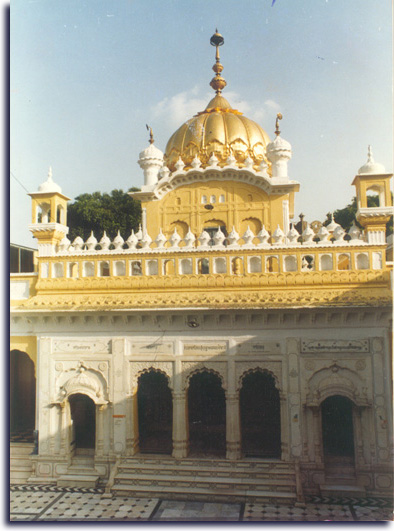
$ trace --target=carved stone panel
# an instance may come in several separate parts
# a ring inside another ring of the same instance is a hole
[[[352,352],[359,353],[365,353],[369,352],[369,339],[357,340],[316,340],[306,339],[301,341],[301,353],[320,353],[324,352],[335,353],[348,353]]]
[[[236,383],[238,391],[242,386],[242,380],[243,376],[247,373],[255,370],[266,371],[272,374],[275,379],[276,386],[280,391],[282,388],[282,363],[279,361],[275,362],[257,361],[250,361],[248,362],[242,362],[236,363],[235,371]]]
[[[97,340],[93,338],[90,340],[53,340],[52,348],[52,352],[56,353],[60,352],[65,353],[111,353],[111,340]]]
[[[187,388],[189,379],[192,374],[206,370],[216,373],[220,376],[222,381],[222,385],[225,390],[227,389],[227,362],[208,362],[203,361],[199,362],[191,361],[193,362],[182,362],[182,387],[184,391]]]
[[[160,362],[142,361],[140,362],[130,361],[131,387],[131,393],[133,393],[138,383],[138,379],[141,374],[152,369],[164,373],[168,378],[168,384],[171,390],[173,387],[173,362]]]

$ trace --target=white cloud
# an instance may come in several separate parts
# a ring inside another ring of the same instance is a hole
[[[153,121],[163,121],[171,128],[179,127],[183,123],[199,112],[205,109],[213,94],[208,92],[203,92],[197,85],[188,91],[183,91],[169,98],[165,98],[151,108],[152,116]],[[233,91],[226,91],[223,95],[230,103],[232,107],[240,111],[246,116],[254,120],[263,127],[268,125],[263,123],[274,110],[275,114],[280,111],[280,107],[278,103],[273,100],[267,100],[263,102],[249,101],[244,100],[239,94]]]

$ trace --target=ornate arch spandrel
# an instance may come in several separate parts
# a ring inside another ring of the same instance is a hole
[[[306,407],[320,407],[321,403],[328,397],[336,395],[344,396],[353,402],[356,406],[365,407],[370,406],[372,402],[371,398],[368,394],[368,389],[367,382],[356,372],[348,368],[339,366],[335,363],[330,366],[318,370],[310,377],[307,383],[307,392],[305,402]]]
[[[190,382],[190,378],[195,374],[203,372],[208,372],[217,376],[218,376],[221,382],[222,386],[225,391],[227,390],[227,362],[206,362],[203,361],[199,362],[182,362],[182,388],[184,392],[189,386]]]
[[[167,379],[170,390],[173,391],[173,362],[140,362],[130,361],[131,383],[131,394],[133,394],[135,390],[138,386],[138,380],[140,376],[144,373],[151,371],[159,372],[164,375]]]
[[[281,381],[282,377],[281,362],[269,362],[265,363],[255,362],[246,362],[236,363],[236,377],[237,393],[241,389],[243,380],[246,375],[251,373],[256,372],[266,373],[272,376],[274,380],[276,389],[278,390],[281,397],[282,391],[282,386]]]
[[[108,403],[108,396],[107,383],[103,375],[99,372],[91,368],[86,366],[83,362],[79,362],[77,367],[75,368],[61,373],[57,380],[56,387],[56,398],[54,403],[61,404],[72,395],[78,393],[86,395],[93,400],[96,405],[103,405]]]

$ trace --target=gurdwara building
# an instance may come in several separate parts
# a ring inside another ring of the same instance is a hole
[[[387,496],[392,494],[391,262],[387,260],[386,225],[392,212],[389,175],[368,149],[368,159],[354,178],[358,223],[347,232],[333,220],[328,226],[293,225],[295,196],[301,186],[287,175],[292,146],[280,135],[278,114],[273,141],[260,126],[232,107],[222,94],[225,84],[218,50],[224,39],[217,31],[210,41],[216,48],[212,101],[170,136],[164,155],[152,141],[140,154],[141,190],[130,195],[142,202],[142,225],[125,240],[119,234],[112,241],[104,234],[68,241],[67,198],[50,173],[32,197],[32,222],[29,227],[38,244],[37,272],[11,274],[11,481],[65,485],[102,485],[110,493],[197,499],[302,501],[306,494],[338,492]],[[378,206],[369,207],[367,199],[372,192],[378,199]]]

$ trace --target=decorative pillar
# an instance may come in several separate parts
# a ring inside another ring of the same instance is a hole
[[[61,436],[60,443],[60,451],[61,455],[67,455],[67,451],[69,450],[68,439],[68,428],[67,424],[66,405],[65,401],[59,404],[60,412],[60,438]]]
[[[173,430],[172,434],[173,442],[173,457],[176,459],[181,459],[187,456],[189,446],[187,404],[185,392],[173,392]]]
[[[240,418],[239,395],[238,393],[226,393],[226,458],[232,460],[236,460],[241,458],[241,441]]]
[[[126,401],[127,411],[127,415],[128,423],[127,421],[126,444],[126,455],[132,456],[139,452],[139,441],[138,418],[137,386],[135,387],[131,396],[127,397],[127,403]]]
[[[280,415],[281,437],[281,460],[285,461],[289,461],[289,439],[288,414],[287,401],[285,396],[283,392],[279,390],[280,404]]]
[[[363,453],[363,444],[361,424],[361,407],[353,407],[353,413],[354,435],[354,445],[356,466],[365,464],[365,459]]]
[[[313,434],[314,446],[315,464],[322,464],[322,456],[320,438],[321,429],[320,414],[320,408],[315,406],[311,408],[313,417]]]
[[[96,450],[95,452],[96,456],[103,456],[104,442],[104,416],[106,408],[106,404],[96,406],[96,417],[97,421],[96,438]]]

